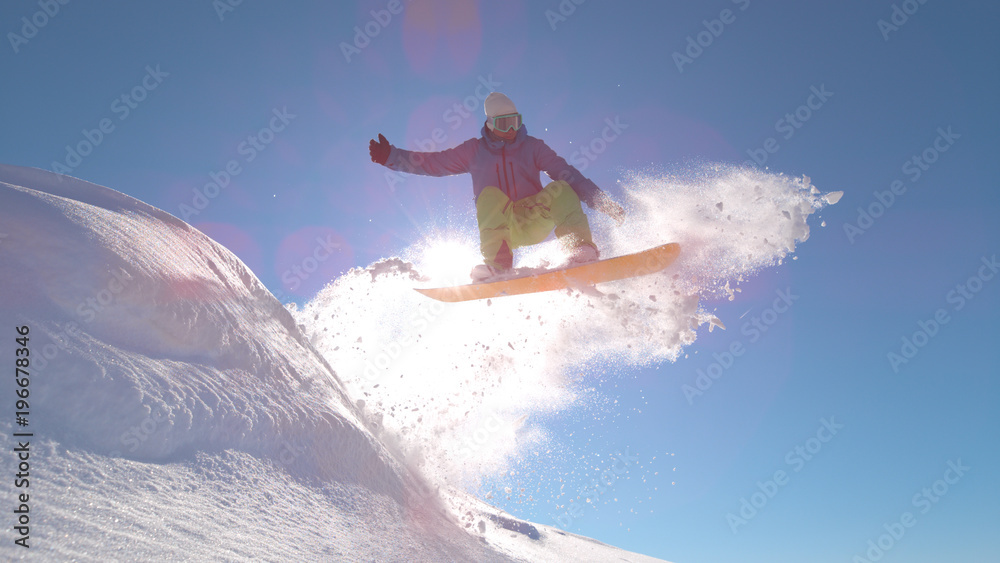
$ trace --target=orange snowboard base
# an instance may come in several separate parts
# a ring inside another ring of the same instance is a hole
[[[457,302],[548,291],[581,286],[592,286],[596,284],[651,274],[663,270],[677,258],[680,250],[679,243],[670,243],[637,253],[601,260],[580,265],[531,275],[466,285],[436,288],[415,288],[418,292],[437,300],[447,302]]]

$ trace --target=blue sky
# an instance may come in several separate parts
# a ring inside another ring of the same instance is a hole
[[[1000,249],[998,174],[999,7],[980,2],[939,0],[812,2],[746,0],[701,2],[486,2],[244,2],[220,13],[221,0],[180,3],[69,2],[50,17],[40,2],[4,3],[1,9],[3,80],[2,162],[51,169],[57,162],[81,178],[122,191],[188,220],[236,252],[284,300],[304,301],[339,272],[393,254],[433,228],[473,228],[469,179],[411,177],[391,188],[368,156],[367,142],[380,132],[402,148],[449,147],[477,134],[482,122],[478,97],[493,87],[513,97],[530,130],[567,158],[615,118],[629,127],[584,173],[613,195],[623,172],[652,165],[667,169],[693,159],[742,163],[755,156],[773,171],[808,175],[823,191],[844,190],[844,200],[821,213],[828,224],[799,249],[799,258],[754,278],[735,302],[709,303],[730,330],[701,335],[686,359],[656,368],[612,374],[607,391],[619,398],[622,412],[604,421],[565,421],[569,444],[598,455],[628,450],[660,475],[620,482],[569,530],[635,551],[678,561],[852,561],[882,540],[884,561],[982,561],[1000,558],[995,501],[998,496],[998,287],[987,264]],[[735,343],[744,350],[709,388],[689,404],[682,390]],[[798,298],[757,338],[742,324],[773,307],[780,289]],[[314,250],[318,236],[338,248],[312,275],[287,274]],[[889,358],[920,331],[933,334],[896,373]],[[776,491],[743,525],[726,521],[760,490]],[[503,507],[523,517],[551,524],[551,508],[515,505]],[[893,191],[893,203],[869,224],[859,214]],[[953,481],[937,503],[923,500],[922,490],[946,478]],[[900,539],[886,537],[907,511],[914,517]],[[227,185],[216,194],[203,192],[213,178]],[[959,461],[970,469],[958,477],[948,465]],[[467,117],[459,107],[468,98],[476,109]],[[795,448],[814,449],[807,461]],[[67,146],[89,153],[74,158]]]

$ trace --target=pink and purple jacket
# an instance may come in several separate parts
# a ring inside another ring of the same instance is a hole
[[[602,192],[595,184],[557,154],[541,140],[527,134],[526,127],[522,126],[513,141],[506,142],[493,136],[484,125],[481,137],[470,139],[453,148],[436,152],[417,152],[392,147],[385,165],[391,169],[403,172],[433,176],[443,176],[468,173],[472,176],[474,196],[477,200],[479,195],[487,186],[496,186],[513,201],[538,194],[543,188],[538,174],[543,171],[553,180],[565,180],[582,201],[592,208],[595,197]]]

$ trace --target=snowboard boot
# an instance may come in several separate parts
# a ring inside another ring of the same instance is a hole
[[[481,264],[474,267],[470,273],[470,277],[474,283],[481,283],[495,276],[499,273],[495,268],[487,264]]]
[[[513,255],[506,240],[502,240],[499,250],[493,260],[486,260],[483,264],[475,266],[470,274],[473,281],[477,283],[481,282],[489,278],[511,270],[513,262]]]
[[[574,266],[596,261],[599,259],[599,252],[595,245],[584,243],[577,246],[569,257],[569,265]]]

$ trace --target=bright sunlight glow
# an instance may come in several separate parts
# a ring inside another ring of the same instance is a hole
[[[447,238],[445,239],[435,239],[428,242],[416,260],[418,270],[425,276],[436,282],[445,282],[449,284],[470,282],[470,271],[474,266],[483,262],[478,249],[464,241]]]

